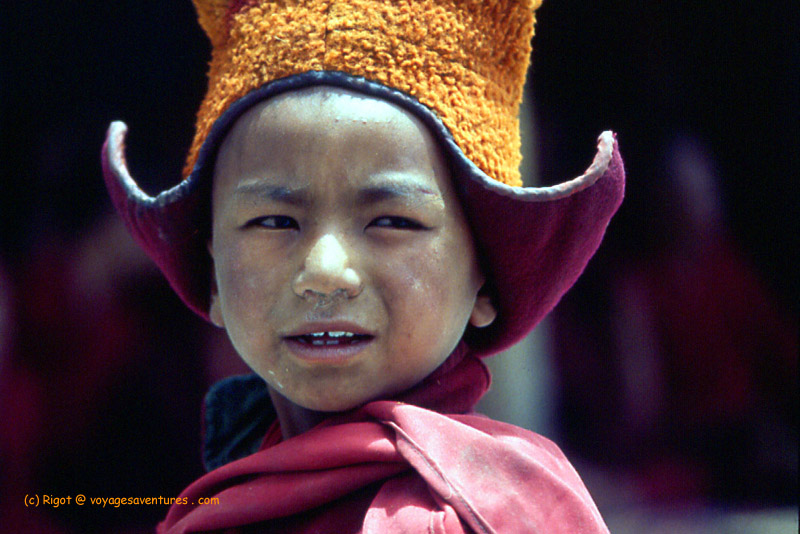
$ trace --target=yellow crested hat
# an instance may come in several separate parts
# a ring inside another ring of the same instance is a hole
[[[183,174],[188,177],[212,125],[234,102],[269,82],[308,71],[336,71],[378,82],[410,95],[437,113],[467,157],[489,176],[507,185],[521,186],[519,166],[521,160],[518,115],[534,30],[534,12],[542,0],[308,0],[304,1],[194,0],[201,24],[213,46],[207,93],[198,112],[196,132]]]

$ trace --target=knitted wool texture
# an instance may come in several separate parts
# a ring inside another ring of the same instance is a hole
[[[212,43],[208,90],[198,112],[196,132],[183,174],[188,177],[212,125],[235,101],[268,82],[307,71],[340,71],[378,82],[410,94],[437,113],[467,157],[492,178],[509,185],[520,186],[519,164],[521,160],[518,111],[531,50],[535,10],[542,0],[300,0],[195,0],[199,21]]]

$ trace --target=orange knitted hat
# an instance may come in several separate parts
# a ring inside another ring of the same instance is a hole
[[[201,148],[215,121],[236,101],[270,81],[309,71],[338,71],[376,81],[411,95],[437,113],[465,155],[489,176],[508,185],[519,186],[520,141],[517,114],[530,55],[535,11],[542,0],[194,0],[200,23],[213,44],[208,91],[199,110],[195,137],[184,170],[184,178],[191,173]]]

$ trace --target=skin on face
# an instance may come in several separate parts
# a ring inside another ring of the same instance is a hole
[[[444,157],[428,130],[412,114],[386,101],[335,88],[318,87],[285,93],[252,108],[239,119],[221,145],[215,167],[212,203],[213,226],[209,248],[215,268],[210,313],[215,324],[225,328],[238,353],[269,385],[274,401],[297,409],[324,412],[342,411],[406,390],[434,371],[452,352],[470,321],[478,327],[491,323],[496,315],[488,298],[478,293],[483,284],[471,235],[452,186]]]

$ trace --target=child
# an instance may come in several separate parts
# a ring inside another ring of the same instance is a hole
[[[538,1],[388,1],[372,0],[291,2],[196,0],[199,19],[213,45],[208,93],[199,111],[197,131],[183,183],[152,198],[141,192],[126,170],[123,153],[124,124],[112,124],[103,154],[105,176],[113,201],[135,236],[191,308],[224,329],[255,375],[224,380],[207,395],[205,461],[211,472],[188,487],[167,514],[159,532],[608,532],[573,468],[553,444],[536,434],[471,413],[474,405],[489,386],[489,374],[481,359],[521,339],[555,304],[585,267],[623,195],[623,169],[612,134],[602,134],[596,159],[584,176],[551,188],[520,188],[518,114]]]

